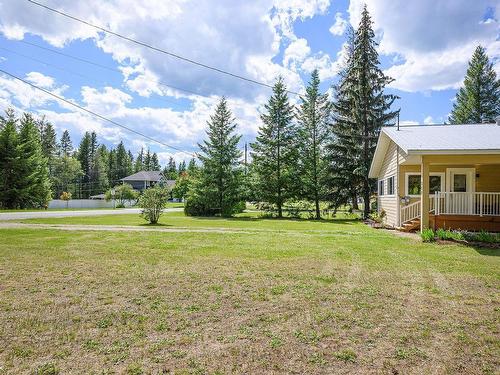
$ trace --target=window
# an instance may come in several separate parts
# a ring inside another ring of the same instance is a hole
[[[379,180],[378,185],[378,195],[380,196],[384,195],[384,180]]]
[[[394,176],[387,178],[387,194],[390,195],[394,195],[394,180],[395,180]]]
[[[416,196],[421,194],[421,175],[418,173],[406,173],[406,195],[412,196]],[[429,193],[433,194],[436,192],[444,191],[444,173],[431,173],[429,176]]]
[[[434,194],[436,192],[440,192],[442,189],[442,176],[440,175],[430,175],[429,178],[429,188],[430,194]]]
[[[407,195],[420,195],[421,193],[421,179],[420,174],[410,174],[412,175],[407,175]]]

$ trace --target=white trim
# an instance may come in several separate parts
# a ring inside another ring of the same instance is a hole
[[[385,178],[386,184],[385,182],[386,187],[385,188],[386,192],[385,196],[390,197],[394,197],[396,194],[396,180],[395,175],[388,176],[390,177]],[[388,180],[392,178],[393,180],[393,193],[391,194],[389,194],[389,185]]]
[[[409,175],[416,175],[421,176],[421,172],[406,172],[405,175],[405,196],[408,196],[412,198],[416,198],[421,196],[421,194],[414,195],[410,195],[408,192],[408,183]],[[445,173],[443,172],[429,172],[429,177],[433,176],[437,176],[441,177],[441,191],[444,192],[446,188],[445,181]],[[433,192],[430,196],[431,196],[435,195],[434,194]]]
[[[452,192],[453,190],[453,185],[451,179],[451,177],[452,173],[465,174],[467,175],[467,179],[471,182],[470,185],[470,190],[466,192],[475,192],[476,182],[476,169],[474,168],[447,168],[446,171],[447,191]]]
[[[386,195],[385,192],[386,191],[385,186],[385,179],[383,178],[381,179],[379,179],[377,185],[377,195],[380,196],[384,196]],[[382,182],[382,188],[381,190],[380,185]]]

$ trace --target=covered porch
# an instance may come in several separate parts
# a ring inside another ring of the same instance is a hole
[[[403,229],[445,228],[449,229],[500,231],[500,155],[496,154],[463,155],[437,155],[420,155],[418,165],[415,159],[411,158],[399,165],[399,215],[399,226]]]

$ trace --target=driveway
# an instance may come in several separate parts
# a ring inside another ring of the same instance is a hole
[[[16,212],[0,212],[0,221],[39,218],[64,217],[91,216],[113,215],[124,214],[139,214],[142,210],[138,208],[125,208],[123,209],[106,209],[78,210],[54,211],[46,210],[48,211]],[[182,211],[182,208],[172,208],[163,210],[166,212]]]

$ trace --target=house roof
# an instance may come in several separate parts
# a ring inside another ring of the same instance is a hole
[[[500,154],[500,126],[495,124],[461,124],[459,125],[426,125],[404,126],[400,127],[399,130],[395,127],[386,127],[382,128],[372,162],[369,175],[370,178],[376,178],[379,172],[390,142],[393,141],[400,149],[403,153],[408,154],[420,155],[427,154],[481,154],[496,153]]]
[[[126,177],[122,178],[121,181],[152,181],[156,182],[160,180],[161,178],[161,171],[141,171]]]

